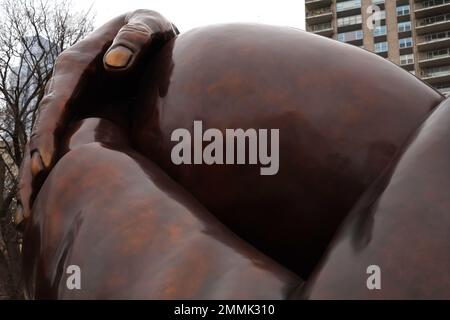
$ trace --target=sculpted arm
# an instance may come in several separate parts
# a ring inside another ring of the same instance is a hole
[[[20,203],[16,215],[16,224],[21,224],[29,215],[32,199],[39,188],[43,180],[57,160],[57,147],[59,139],[68,123],[72,113],[76,113],[78,107],[86,92],[90,82],[101,82],[101,75],[118,74],[123,77],[132,72],[142,55],[156,48],[176,36],[178,32],[174,25],[157,12],[148,10],[139,10],[120,16],[110,21],[93,32],[86,38],[65,51],[57,58],[52,78],[47,86],[45,95],[39,107],[39,113],[22,164],[18,198]]]

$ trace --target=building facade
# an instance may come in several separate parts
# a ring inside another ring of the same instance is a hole
[[[428,83],[446,95],[450,94],[450,0],[305,0],[306,12],[306,30],[324,36],[364,48],[390,60]]]

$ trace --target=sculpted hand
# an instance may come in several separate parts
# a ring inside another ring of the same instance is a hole
[[[88,80],[92,81],[100,72],[115,73],[120,77],[124,77],[131,72],[143,54],[169,40],[175,37],[178,31],[170,22],[157,12],[148,10],[139,10],[117,17],[93,32],[83,40],[60,54],[56,61],[52,78],[47,86],[45,95],[39,106],[39,112],[22,165],[18,196],[18,208],[15,219],[16,225],[24,225],[23,221],[28,218],[33,199],[43,180],[56,161],[57,145],[62,131],[68,123],[69,111],[73,112],[87,85]]]

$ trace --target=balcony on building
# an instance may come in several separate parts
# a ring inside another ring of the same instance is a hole
[[[450,13],[450,0],[424,0],[420,1],[416,0],[415,6],[414,10],[416,19],[425,18],[423,17],[433,16],[445,13]]]
[[[320,8],[308,11],[306,14],[306,22],[310,25],[323,23],[331,21],[333,17],[333,13],[331,7],[323,7],[325,8]]]
[[[331,6],[332,1],[330,0],[306,0],[305,3],[306,7],[308,10],[312,10],[317,9],[322,7]]]
[[[450,83],[439,83],[434,85],[434,88],[444,95],[444,96],[449,97],[450,95]]]
[[[324,23],[312,25],[309,26],[310,31],[316,34],[328,37],[332,36],[334,32],[333,26],[332,26],[331,22],[326,22],[328,23]]]
[[[450,65],[450,48],[441,48],[443,49],[438,49],[425,52],[421,52],[419,55],[419,66],[423,68],[428,67],[433,67],[443,65]]]
[[[436,49],[450,47],[450,30],[446,31],[443,31],[434,33],[430,33],[423,35],[417,37],[417,45],[418,51],[428,51]]]
[[[428,17],[421,19],[417,20],[416,25],[416,33],[419,35],[424,35],[422,34],[437,32],[446,30],[450,30],[450,13],[446,13],[440,15]]]
[[[422,80],[432,85],[439,83],[448,82],[450,82],[450,65],[444,65],[446,66],[433,67],[423,68],[422,71],[421,76]]]
[[[349,16],[356,15],[361,13],[361,0],[336,0],[336,14],[338,18],[346,16]]]

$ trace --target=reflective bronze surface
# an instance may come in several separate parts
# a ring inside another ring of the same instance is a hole
[[[363,195],[346,220],[310,281],[306,290],[300,290],[297,297],[315,299],[450,299],[450,101],[446,100],[434,112],[412,138],[398,160],[387,173],[383,176]],[[373,264],[379,265],[381,272],[381,290],[368,290],[366,286],[367,273],[366,268]]]
[[[86,299],[206,299],[280,299],[285,298],[302,280],[262,254],[240,239],[228,230],[154,164],[130,148],[126,138],[117,126],[106,120],[90,118],[75,126],[68,142],[69,151],[59,161],[48,177],[36,201],[26,234],[24,257],[26,281],[33,298]],[[81,268],[81,290],[68,290],[66,286],[66,268],[74,264]]]
[[[443,98],[412,75],[380,57],[360,49],[298,30],[279,27],[237,24],[206,27],[193,30],[179,36],[174,43],[169,43],[152,63],[145,77],[140,91],[144,93],[137,105],[137,112],[132,125],[137,149],[151,159],[199,200],[208,210],[239,235],[304,278],[309,275],[339,224],[365,190],[390,162],[409,136]],[[204,128],[243,128],[268,129],[277,127],[280,131],[280,170],[275,176],[260,176],[259,166],[235,165],[173,165],[170,158],[171,148],[176,144],[169,139],[172,131],[177,128],[192,129],[194,120],[202,120]]]
[[[448,272],[422,282],[439,260],[443,269],[448,265],[448,237],[449,223],[448,183],[448,113],[444,103],[429,119],[405,150],[405,144],[444,98],[412,75],[382,58],[358,48],[294,29],[246,24],[234,24],[198,28],[170,40],[162,49],[145,57],[141,77],[123,78],[103,75],[100,81],[89,81],[72,107],[73,116],[64,130],[57,161],[37,194],[25,232],[24,247],[24,274],[29,296],[35,298],[314,298],[441,297],[449,294],[448,287],[436,288],[437,282],[448,283]],[[202,120],[204,128],[280,129],[280,170],[275,176],[260,176],[260,165],[174,165],[170,158],[172,146],[171,133],[178,128],[192,129],[194,120]],[[358,273],[367,264],[379,264],[393,282],[382,295],[364,291],[367,275]],[[66,267],[72,264],[79,265],[83,273],[82,291],[66,290]],[[383,199],[391,197],[385,210],[372,206],[375,199]],[[403,150],[402,158],[390,175],[385,172]],[[326,251],[336,231],[350,211],[352,211],[330,248]],[[398,277],[406,262],[417,264],[417,268],[410,266],[404,278]],[[417,242],[420,250],[409,256],[410,248]],[[419,280],[415,285],[408,284],[414,276]],[[388,187],[393,180],[396,186],[394,192]],[[308,281],[305,292],[301,278]],[[401,167],[400,179],[393,179]],[[434,164],[434,171],[428,169],[427,163]]]

